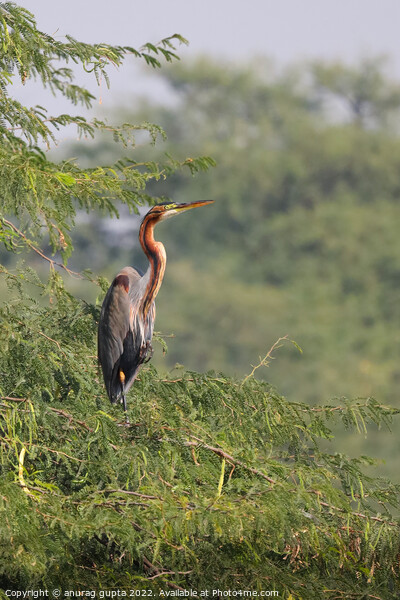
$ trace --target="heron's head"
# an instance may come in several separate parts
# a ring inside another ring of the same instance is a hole
[[[152,216],[156,219],[156,222],[163,220],[190,209],[203,206],[210,204],[214,202],[213,200],[207,200],[203,201],[197,201],[189,203],[174,203],[170,201],[166,201],[158,204],[151,208],[150,211],[146,214],[145,218]]]

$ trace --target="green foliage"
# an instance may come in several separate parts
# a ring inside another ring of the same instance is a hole
[[[400,583],[389,567],[398,560],[398,527],[388,512],[391,502],[397,507],[397,488],[361,474],[369,459],[352,460],[340,454],[320,451],[321,441],[332,437],[331,424],[339,418],[350,429],[364,428],[368,423],[389,423],[395,411],[369,400],[317,407],[285,401],[265,384],[249,378],[244,384],[218,375],[189,373],[161,379],[153,369],[143,370],[130,403],[131,428],[124,425],[119,407],[111,410],[104,397],[101,383],[87,377],[95,363],[79,359],[74,371],[69,369],[93,326],[91,319],[80,316],[79,343],[67,335],[59,342],[63,365],[41,360],[17,343],[12,354],[27,367],[27,374],[18,387],[19,396],[3,397],[1,406],[2,450],[2,481],[0,492],[7,519],[2,523],[3,537],[14,542],[2,550],[0,581],[5,589],[38,586],[69,588],[73,582],[87,589],[200,589],[275,589],[285,598],[338,597],[364,597],[367,592],[388,599]],[[76,330],[76,313],[64,319],[65,330]],[[45,337],[43,350],[47,356],[55,354],[53,341]],[[47,381],[55,400],[43,399],[43,382]],[[28,326],[31,336],[40,322]]]
[[[58,41],[37,29],[33,15],[23,8],[11,3],[0,3],[0,41],[2,45],[2,54],[0,62],[0,141],[0,176],[2,183],[2,206],[5,213],[15,213],[18,218],[28,220],[36,230],[45,227],[54,251],[60,250],[66,260],[73,249],[69,232],[74,222],[77,205],[87,211],[97,208],[117,215],[116,200],[126,204],[130,210],[137,211],[137,206],[152,200],[145,190],[148,180],[165,177],[164,169],[172,171],[182,165],[176,161],[169,161],[164,167],[153,162],[137,164],[134,160],[118,160],[114,165],[82,169],[70,159],[56,164],[38,146],[43,143],[49,148],[55,140],[55,133],[70,125],[76,125],[78,135],[91,138],[102,132],[110,134],[115,142],[121,143],[124,148],[135,146],[135,131],[147,131],[153,140],[162,132],[161,128],[147,122],[137,125],[112,125],[98,119],[87,120],[83,117],[65,114],[53,116],[48,115],[46,109],[40,106],[27,108],[7,94],[15,76],[27,86],[32,78],[37,79],[52,92],[64,96],[74,104],[81,104],[90,109],[94,97],[84,88],[74,84],[74,74],[71,69],[60,65],[74,63],[108,84],[107,69],[109,65],[120,65],[128,55],[143,59],[153,67],[160,67],[160,56],[169,62],[177,58],[174,44],[187,41],[177,34],[163,40],[157,45],[147,44],[139,50],[129,47],[104,44],[88,45],[67,36],[67,42]]]
[[[186,371],[160,376],[154,368],[143,368],[129,398],[130,427],[121,421],[121,407],[109,405],[97,366],[96,333],[100,302],[109,283],[103,278],[72,271],[65,263],[72,250],[70,232],[79,208],[89,212],[100,209],[116,217],[121,202],[134,211],[157,191],[151,184],[166,176],[175,183],[182,165],[191,174],[215,164],[204,152],[198,159],[168,157],[165,162],[118,156],[112,165],[83,168],[75,161],[52,162],[37,144],[51,144],[55,130],[73,123],[85,137],[107,130],[122,147],[133,143],[133,131],[144,128],[155,140],[162,130],[150,124],[109,126],[106,122],[65,115],[49,118],[42,107],[25,108],[6,95],[14,71],[21,80],[37,77],[49,89],[90,107],[92,95],[73,84],[72,72],[59,63],[71,61],[104,78],[108,63],[120,63],[128,53],[157,67],[159,58],[176,59],[173,43],[182,39],[176,35],[137,51],[132,48],[82,44],[70,38],[63,44],[38,31],[31,13],[11,3],[0,4],[2,48],[0,185],[3,201],[0,223],[0,237],[3,247],[0,347],[0,589],[5,590],[64,589],[109,591],[113,589],[162,591],[205,590],[277,590],[283,599],[393,597],[398,591],[399,533],[395,513],[399,505],[399,487],[364,473],[373,461],[366,457],[352,459],[332,449],[334,424],[362,434],[370,427],[388,426],[398,411],[369,399],[312,407],[301,402],[290,402],[253,376],[258,367],[244,380]],[[60,274],[85,284],[98,299],[94,305],[68,292]],[[227,222],[246,227],[238,194],[228,211]],[[300,97],[291,100],[282,111],[311,109]],[[255,285],[242,307],[253,308],[259,303]],[[48,278],[40,277],[33,267],[35,260],[48,267]],[[49,256],[43,245],[47,240],[63,258]],[[207,312],[198,308],[195,319],[207,321]],[[283,85],[276,97],[285,97]],[[273,357],[270,351],[260,364]]]

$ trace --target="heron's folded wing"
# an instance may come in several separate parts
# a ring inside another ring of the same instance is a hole
[[[111,392],[111,384],[116,365],[120,360],[124,352],[124,347],[127,337],[131,335],[132,329],[133,313],[131,303],[131,292],[138,287],[141,277],[138,271],[130,267],[123,268],[113,281],[105,297],[100,316],[98,336],[98,353],[100,362],[103,370],[104,378],[109,396]]]

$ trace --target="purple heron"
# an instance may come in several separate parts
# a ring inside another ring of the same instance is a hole
[[[150,359],[152,355],[151,343],[155,318],[155,299],[162,283],[166,265],[166,253],[163,244],[155,240],[153,235],[155,225],[161,221],[190,209],[210,204],[212,200],[181,204],[164,202],[152,207],[145,216],[140,226],[139,239],[141,246],[149,261],[149,265],[145,274],[132,267],[124,267],[115,277],[103,301],[98,328],[98,355],[104,378],[105,386],[111,403],[122,402],[125,414],[127,410],[126,395],[133,383],[142,364]]]

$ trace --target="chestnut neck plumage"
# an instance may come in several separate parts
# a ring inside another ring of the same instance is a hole
[[[166,254],[165,249],[162,243],[155,240],[153,233],[155,225],[159,222],[159,218],[147,214],[141,225],[139,235],[139,240],[144,251],[149,261],[149,269],[145,276],[148,277],[148,281],[145,293],[142,302],[142,307],[143,317],[146,318],[151,306],[154,301],[162,283],[165,271],[166,261]]]

